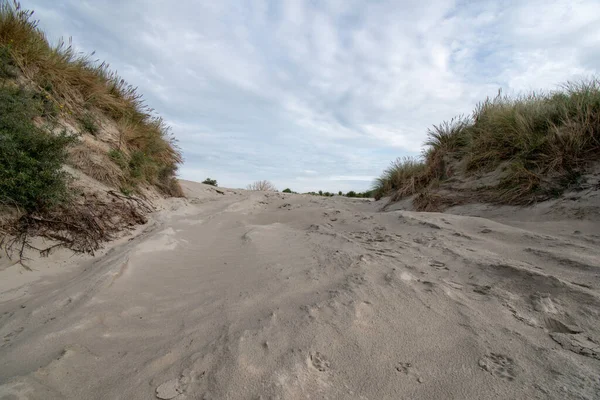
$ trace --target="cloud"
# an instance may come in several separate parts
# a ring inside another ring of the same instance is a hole
[[[554,89],[562,82],[596,74],[600,57],[600,3],[594,0],[519,0],[470,2],[442,0],[422,1],[294,0],[241,2],[226,0],[216,2],[141,0],[95,2],[78,0],[26,0],[23,5],[34,9],[50,39],[73,36],[77,48],[107,61],[146,96],[148,103],[167,119],[179,139],[186,160],[180,176],[198,181],[210,176],[226,186],[242,187],[253,180],[268,179],[280,186],[299,190],[364,190],[396,156],[418,154],[429,127],[459,114],[470,113],[475,103],[503,88],[507,94],[532,89]]]

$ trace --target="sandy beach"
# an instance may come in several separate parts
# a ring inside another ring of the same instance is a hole
[[[379,212],[380,205],[366,200],[224,189],[183,181],[188,200],[171,202],[139,231],[110,245],[94,258],[74,256],[65,251],[31,262],[31,272],[5,261],[0,271],[0,400],[41,399],[591,399],[600,397],[600,224],[596,219],[542,218],[532,212],[498,213],[492,218],[395,210]]]

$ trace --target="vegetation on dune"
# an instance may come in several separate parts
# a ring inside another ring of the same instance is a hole
[[[53,248],[64,246],[77,251],[92,252],[122,229],[145,221],[144,214],[152,210],[152,206],[139,197],[129,195],[143,193],[142,188],[153,187],[164,194],[174,196],[184,195],[175,175],[182,158],[168,127],[144,102],[138,91],[109,69],[108,65],[76,52],[72,46],[62,41],[55,46],[50,44],[34,19],[32,11],[23,10],[17,1],[0,0],[0,205],[12,217],[0,220],[0,246],[9,253],[16,247],[22,262],[24,249],[34,249],[46,254]],[[97,193],[78,192],[73,196],[75,179],[65,171],[64,164],[69,164],[110,187]],[[41,236],[54,242],[48,249],[35,249],[27,239],[32,236]],[[119,188],[125,196],[109,188]]]
[[[124,185],[135,187],[139,183],[146,183],[154,186],[165,194],[178,196],[183,194],[175,177],[178,164],[183,160],[174,139],[165,123],[147,106],[135,87],[128,84],[104,63],[100,63],[89,56],[78,54],[71,45],[61,41],[55,47],[50,44],[34,19],[32,11],[23,10],[17,1],[0,0],[0,79],[15,81],[20,75],[37,95],[49,109],[57,109],[57,114],[46,113],[41,116],[67,118],[71,116],[78,122],[84,132],[94,135],[98,134],[99,126],[93,115],[93,111],[114,120],[119,128],[119,142],[116,149],[127,162],[119,164],[126,170],[119,177]]]
[[[345,196],[351,198],[373,198],[373,192],[371,191],[362,192],[348,191]]]
[[[42,110],[42,104],[30,93],[19,88],[1,86],[0,91],[0,204],[7,204],[21,208],[25,211],[46,210],[65,201],[68,197],[68,191],[67,187],[68,175],[61,169],[67,158],[67,146],[74,142],[74,138],[63,133],[56,135],[50,134],[33,124],[33,118],[41,116]]]
[[[261,180],[263,181],[259,181],[253,182],[254,183],[248,185],[246,189],[248,190],[257,191],[277,191],[276,187],[270,182],[266,180]]]
[[[361,192],[358,193],[354,191],[350,191],[348,192],[344,195],[342,191],[338,191],[338,196],[344,196],[352,198],[369,198],[373,197],[372,193],[371,191]],[[329,191],[324,192],[321,190],[318,192],[313,192],[315,191],[304,193],[307,194],[313,195],[315,196],[332,197],[336,195],[334,192],[327,192]]]
[[[207,178],[201,183],[213,186],[218,186],[217,184],[217,180],[209,178]]]
[[[375,183],[374,188],[376,198],[392,194],[392,201],[416,194],[423,204],[431,204],[432,195],[430,189],[457,176],[480,176],[486,173],[498,173],[499,181],[481,191],[482,200],[510,204],[526,204],[559,195],[568,188],[576,186],[581,176],[592,163],[599,161],[600,147],[600,80],[594,79],[563,85],[559,90],[547,93],[534,93],[513,98],[499,94],[494,98],[489,98],[477,105],[471,116],[463,116],[430,128],[422,156],[418,158],[406,158],[395,160]]]

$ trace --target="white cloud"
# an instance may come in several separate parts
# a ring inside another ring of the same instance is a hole
[[[281,186],[303,185],[293,190],[364,190],[394,157],[418,152],[430,126],[471,110],[475,103],[502,88],[508,93],[532,89],[552,89],[564,81],[596,74],[600,59],[600,3],[595,0],[522,0],[468,2],[444,0],[422,1],[296,0],[239,2],[230,0],[201,2],[184,0],[175,3],[164,0],[141,0],[96,2],[72,0],[26,0],[24,6],[32,7],[51,38],[73,35],[75,44],[83,51],[97,50],[97,57],[106,59],[146,96],[150,104],[170,122],[187,159],[180,175],[190,179],[218,178],[220,184],[241,187],[256,179],[269,179]]]

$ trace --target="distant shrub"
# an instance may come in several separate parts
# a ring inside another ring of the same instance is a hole
[[[356,197],[356,192],[354,191],[350,191],[346,193],[346,197],[352,197],[350,198]]]
[[[277,191],[277,190],[274,185],[270,182],[266,180],[262,180],[264,181],[257,181],[247,186],[247,190],[258,191]]]
[[[343,192],[341,191],[339,191],[338,194],[339,196],[343,196]]]
[[[63,133],[58,135],[48,133],[37,127],[33,122],[33,118],[40,115],[43,106],[37,101],[33,99],[31,94],[19,88],[9,88],[5,86],[0,86],[0,202],[21,207],[27,211],[42,210],[48,209],[66,200],[68,196],[67,184],[69,175],[61,169],[67,158],[67,148],[75,139]]]
[[[285,189],[281,192],[286,193],[292,193],[292,190],[288,188]]]
[[[217,180],[211,179],[212,178],[207,178],[201,183],[213,186],[218,186],[217,184]]]

